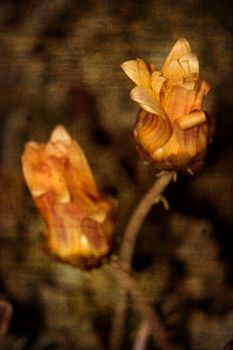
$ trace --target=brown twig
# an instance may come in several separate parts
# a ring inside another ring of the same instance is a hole
[[[108,270],[120,281],[124,281],[124,286],[129,292],[133,299],[136,306],[139,310],[142,316],[149,324],[149,328],[154,339],[157,344],[161,346],[162,349],[169,350],[173,349],[167,340],[166,334],[160,322],[159,318],[154,311],[148,300],[149,299],[144,291],[140,287],[136,279],[122,268],[120,264],[116,263],[112,263],[108,265]]]
[[[120,261],[122,266],[126,271],[130,270],[135,244],[141,227],[147,215],[151,209],[153,205],[159,201],[162,194],[165,189],[174,177],[174,172],[163,172],[160,176],[155,182],[139,203],[132,215],[126,227],[124,235],[120,252]]]
[[[11,304],[7,301],[3,299],[0,299],[0,349],[2,344],[2,343],[5,336],[8,330],[12,316],[13,308]]]
[[[154,204],[159,201],[160,197],[167,186],[170,183],[174,176],[174,172],[163,172],[146,194],[141,200],[136,208],[133,213],[126,227],[120,252],[119,257],[120,264],[125,272],[129,272],[130,271],[133,255],[134,250],[137,238],[141,227],[147,215],[151,209]],[[115,312],[113,319],[112,331],[110,337],[110,342],[111,350],[118,350],[122,341],[125,317],[127,301],[127,292],[125,289],[125,280],[121,280],[119,283],[119,288],[117,300],[118,300],[116,307]]]
[[[151,334],[151,326],[149,321],[148,320],[144,320],[146,321],[141,322],[136,338],[133,346],[133,350],[145,350],[147,345],[148,339]]]

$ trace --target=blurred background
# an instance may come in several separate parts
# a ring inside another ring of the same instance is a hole
[[[169,0],[122,1],[28,0],[1,0],[0,5],[0,168],[0,348],[6,350],[109,350],[109,335],[116,295],[115,280],[100,268],[87,273],[54,260],[44,253],[42,236],[44,225],[23,180],[20,159],[25,143],[31,139],[45,143],[56,124],[63,124],[84,149],[96,178],[99,190],[118,200],[115,254],[119,247],[123,228],[139,197],[154,180],[154,170],[138,161],[132,137],[132,131],[138,107],[128,96],[133,85],[119,67],[123,61],[139,57],[160,67],[170,49],[179,37],[186,37],[199,58],[202,77],[210,83],[213,89],[206,99],[205,109],[216,121],[215,137],[209,148],[204,170],[193,177],[181,176],[164,192],[172,208],[166,212],[160,203],[152,209],[141,231],[134,258],[133,268],[158,313],[171,341],[182,350],[220,350],[233,339],[233,236],[232,223],[233,173],[232,156],[232,11],[229,1]],[[128,310],[123,349],[131,349],[141,319],[133,305]],[[150,340],[147,349],[157,349]]]

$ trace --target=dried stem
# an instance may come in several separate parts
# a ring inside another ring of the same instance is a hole
[[[150,304],[148,300],[149,299],[144,291],[140,287],[136,279],[122,268],[120,264],[116,263],[112,263],[108,266],[108,270],[120,281],[124,281],[124,287],[128,290],[141,314],[144,319],[143,322],[148,321],[149,325],[146,330],[150,331],[156,343],[162,347],[162,349],[169,350],[173,349],[167,340],[166,333],[161,325],[158,317],[154,311],[153,307]]]
[[[151,334],[151,326],[149,321],[148,320],[144,320],[146,321],[141,322],[136,338],[134,343],[133,350],[145,350],[146,348],[147,343],[148,339]]]
[[[170,183],[174,176],[174,172],[163,172],[146,194],[141,200],[136,208],[133,213],[126,227],[120,252],[119,260],[121,266],[125,272],[129,272],[131,268],[132,261],[134,249],[139,232],[142,225],[147,215],[151,209],[153,205],[159,201],[160,197],[167,186]],[[125,288],[125,280],[120,280],[119,282],[118,301],[113,319],[112,331],[110,336],[111,350],[119,350],[123,335],[124,323],[125,319],[127,300],[127,292]],[[159,329],[163,329],[160,326]],[[156,332],[159,332],[158,328]]]
[[[157,178],[155,182],[146,194],[139,203],[132,215],[126,227],[121,248],[120,255],[120,261],[122,266],[126,271],[130,270],[132,261],[135,244],[141,227],[147,215],[151,209],[153,205],[159,201],[160,197],[167,186],[173,178],[175,172],[163,172],[159,178]]]
[[[11,321],[13,309],[12,305],[7,301],[3,299],[0,299],[0,348],[1,348],[3,340],[7,332]]]

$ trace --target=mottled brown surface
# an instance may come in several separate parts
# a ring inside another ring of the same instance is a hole
[[[85,150],[100,189],[118,198],[118,221],[116,249],[133,200],[154,180],[153,171],[146,166],[137,164],[137,157],[131,133],[138,107],[128,98],[132,85],[118,66],[126,60],[139,57],[160,67],[171,47],[179,37],[186,37],[199,57],[202,77],[212,85],[213,89],[204,107],[217,121],[215,137],[209,149],[204,170],[195,177],[180,177],[165,193],[172,209],[166,213],[160,204],[152,210],[141,232],[134,259],[134,268],[142,285],[157,308],[170,339],[183,350],[219,350],[233,338],[232,205],[233,192],[232,173],[232,52],[231,47],[232,13],[230,2],[225,0],[211,2],[194,0],[180,1],[151,0],[143,1],[77,1],[73,0],[15,1],[2,0],[0,4],[0,82],[1,90],[0,109],[1,117],[0,140],[1,145],[0,202],[0,293],[14,306],[13,318],[2,349],[39,350],[51,349],[76,350],[107,349],[112,308],[115,301],[115,282],[101,268],[91,272],[83,272],[53,260],[42,249],[41,235],[43,224],[23,181],[20,160],[24,143],[31,139],[41,142],[46,141],[55,125],[62,123]],[[128,314],[124,349],[130,349],[140,320],[133,307]],[[147,349],[156,349],[152,340]]]

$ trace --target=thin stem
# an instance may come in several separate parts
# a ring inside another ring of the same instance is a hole
[[[108,270],[120,281],[124,281],[124,286],[129,292],[133,299],[136,306],[139,310],[144,320],[143,322],[147,321],[149,323],[149,327],[147,327],[147,330],[150,331],[156,343],[156,344],[160,345],[162,349],[169,350],[173,349],[167,340],[166,334],[160,322],[159,318],[154,311],[153,307],[149,304],[149,299],[145,293],[141,288],[135,278],[122,268],[120,264],[116,263],[112,263],[108,266]]]
[[[126,272],[130,271],[133,255],[134,250],[137,238],[141,227],[147,215],[154,204],[159,201],[161,195],[174,176],[174,172],[164,172],[156,181],[146,194],[141,200],[136,208],[133,213],[126,227],[120,252],[119,260],[122,267]],[[119,287],[117,299],[118,301],[113,319],[112,331],[110,337],[110,342],[111,350],[118,350],[122,341],[127,302],[127,292],[125,289],[125,280],[119,280]]]
[[[149,321],[147,320],[143,321],[142,321],[137,334],[133,347],[133,350],[144,350],[146,349],[146,345],[148,341],[148,339],[151,334],[151,326]]]
[[[113,318],[111,331],[110,336],[110,349],[112,350],[116,350],[120,349],[120,345],[121,345],[124,334],[124,328],[125,318],[127,306],[127,302],[128,294],[126,288],[125,290],[125,285],[124,280],[118,280],[117,293],[117,303],[115,307]]]
[[[1,348],[3,341],[4,338],[7,333],[11,321],[13,310],[13,308],[11,304],[7,301],[3,299],[0,299],[0,348]]]
[[[157,178],[155,182],[139,203],[132,215],[126,227],[121,248],[120,255],[120,260],[122,267],[126,270],[130,270],[132,261],[135,244],[142,225],[147,215],[151,209],[154,204],[158,202],[160,197],[165,189],[173,178],[175,172],[165,172],[158,178]]]

